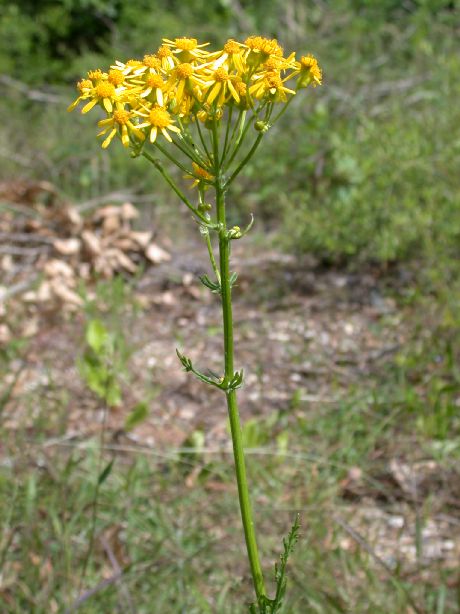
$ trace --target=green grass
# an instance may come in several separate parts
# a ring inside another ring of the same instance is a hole
[[[62,389],[52,405],[44,391],[22,401],[40,404],[33,428],[4,431],[0,474],[1,578],[0,593],[5,614],[63,612],[80,597],[79,611],[89,614],[117,611],[143,613],[243,613],[252,591],[246,565],[230,454],[207,452],[200,436],[190,436],[186,450],[170,451],[109,442],[101,460],[98,438],[79,444],[60,438],[64,428],[66,408]],[[366,499],[357,508],[343,494],[343,484],[352,471],[362,471],[362,487],[369,497],[386,502],[374,505],[399,514],[394,487],[381,480],[382,471],[393,457],[419,459],[436,458],[441,470],[451,468],[460,448],[442,455],[433,443],[453,441],[456,418],[450,410],[437,411],[439,382],[455,376],[455,364],[447,362],[426,389],[425,399],[412,371],[415,365],[422,372],[418,358],[406,351],[374,375],[374,385],[349,389],[348,400],[314,409],[295,395],[288,409],[247,422],[243,432],[250,466],[249,474],[265,569],[269,571],[280,552],[282,536],[286,533],[297,511],[301,513],[301,538],[289,565],[289,587],[285,613],[391,613],[412,611],[444,614],[457,611],[456,583],[457,571],[431,561],[420,580],[418,569],[379,560],[379,541],[366,532],[366,523],[356,529],[354,516]],[[94,545],[84,579],[81,574],[88,549],[96,483],[100,469],[115,458],[111,472],[101,483],[97,508]],[[441,490],[435,503],[428,498],[418,503],[422,523],[446,509]],[[409,518],[416,508],[411,503],[403,511]],[[119,287],[113,294],[121,315]],[[399,557],[397,544],[391,552],[396,562]],[[443,388],[444,407],[450,407]]]
[[[383,279],[382,292],[396,301],[397,315],[404,323],[405,339],[396,353],[378,362],[368,375],[340,392],[340,401],[314,405],[302,400],[304,392],[301,388],[277,411],[247,420],[243,430],[264,568],[269,573],[281,550],[281,542],[298,511],[301,515],[301,538],[289,564],[286,614],[381,613],[417,612],[443,614],[458,612],[457,568],[420,556],[413,564],[403,563],[398,540],[384,530],[388,516],[403,516],[409,524],[409,546],[423,554],[426,545],[416,534],[434,518],[446,516],[458,522],[455,485],[458,481],[460,427],[457,408],[460,380],[458,365],[458,316],[453,298],[454,286],[443,292],[445,278],[428,274],[422,283],[401,284],[390,274]],[[106,449],[100,458],[99,436],[78,443],[65,438],[70,392],[55,379],[9,404],[12,380],[6,380],[1,393],[0,540],[0,594],[5,614],[63,612],[80,597],[79,611],[91,614],[114,611],[171,613],[244,612],[252,596],[241,531],[231,455],[205,450],[202,430],[190,434],[182,450],[137,446],[105,437]],[[120,366],[123,382],[130,382],[128,324],[140,314],[127,285],[119,279],[98,284],[95,298],[86,300],[85,316],[73,323],[79,327],[101,319],[117,339],[110,351],[122,351],[110,359]],[[391,479],[388,467],[394,459],[410,464],[430,460],[436,463],[435,483],[414,502]],[[1,378],[10,373],[28,352],[27,344],[16,339],[2,355]],[[94,544],[83,579],[83,570],[91,537],[96,483],[112,458],[115,463],[101,484],[96,513]],[[369,507],[381,516],[372,522],[356,519]],[[18,415],[14,429],[7,427],[17,405],[27,411]],[[385,335],[385,318],[381,320],[373,333]],[[306,358],[290,353],[293,364]],[[137,390],[148,401],[153,392]],[[375,527],[383,529],[382,537],[376,537]]]

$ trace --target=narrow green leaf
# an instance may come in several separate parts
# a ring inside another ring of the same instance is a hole
[[[110,407],[114,407],[120,405],[122,399],[121,390],[120,386],[114,377],[110,377],[106,388],[105,395],[105,399],[107,403]]]
[[[87,327],[86,332],[86,341],[93,351],[97,353],[101,351],[105,344],[107,340],[108,334],[107,330],[103,323],[99,319],[95,319],[90,321]]]
[[[98,484],[100,485],[107,479],[111,472],[115,459],[116,458],[112,458],[111,460],[106,466],[101,473],[98,478]]]
[[[125,421],[125,430],[129,431],[142,422],[147,418],[148,414],[148,407],[146,402],[140,402],[134,407],[132,411],[127,417]]]

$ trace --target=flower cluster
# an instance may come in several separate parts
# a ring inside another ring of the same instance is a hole
[[[200,44],[193,38],[163,39],[163,43],[154,54],[145,55],[142,60],[130,60],[124,63],[118,61],[106,72],[94,70],[78,83],[79,96],[68,110],[74,109],[80,102],[84,103],[81,113],[86,113],[96,106],[101,107],[108,116],[99,122],[103,139],[102,147],[106,149],[115,136],[119,137],[124,146],[138,148],[146,141],[155,142],[160,135],[171,143],[175,134],[181,138],[187,125],[196,122],[210,129],[213,123],[220,122],[225,113],[253,114],[255,122],[260,124],[261,129],[268,124],[275,104],[288,102],[300,89],[321,84],[322,74],[316,59],[309,54],[297,60],[294,52],[286,57],[277,40],[252,35],[243,42],[228,40],[220,51],[208,51],[208,43]]]

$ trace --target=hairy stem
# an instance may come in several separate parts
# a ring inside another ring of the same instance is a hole
[[[265,596],[265,589],[257,545],[247,479],[241,426],[237,402],[236,391],[232,389],[226,392],[228,410],[230,423],[240,508],[247,550],[254,587],[258,601]],[[230,256],[230,241],[227,234],[225,204],[225,196],[221,181],[220,172],[216,177],[216,201],[218,221],[220,225],[219,236],[219,256],[223,321],[225,364],[225,381],[230,382],[234,375],[234,346],[231,290],[229,264]]]

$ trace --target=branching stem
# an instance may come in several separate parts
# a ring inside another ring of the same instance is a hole
[[[230,423],[236,475],[240,508],[247,550],[255,592],[258,601],[264,600],[266,594],[263,576],[259,557],[247,478],[241,426],[237,402],[236,392],[234,389],[226,392],[227,404]],[[225,194],[222,184],[220,169],[216,174],[216,183],[215,181],[217,218],[220,225],[219,238],[219,258],[221,285],[221,294],[223,321],[225,368],[224,372],[226,381],[230,381],[234,376],[234,349],[232,303],[229,265],[230,255],[230,241],[227,230],[225,202]]]
[[[201,221],[207,225],[209,224],[209,219],[198,210],[189,200],[183,193],[163,167],[160,161],[156,159],[147,152],[143,150],[142,155],[152,163],[157,169],[176,194],[182,201]]]

